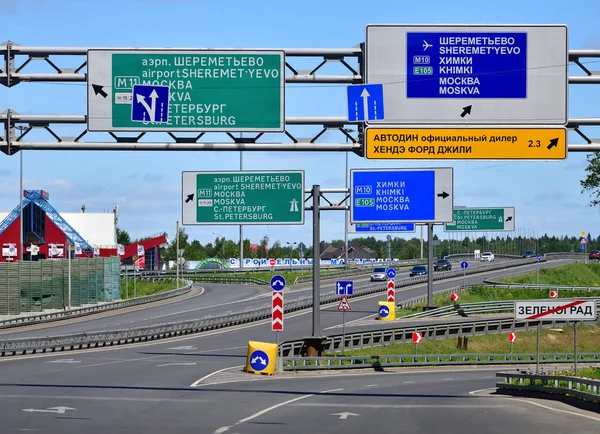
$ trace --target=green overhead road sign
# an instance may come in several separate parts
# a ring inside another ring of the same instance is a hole
[[[304,224],[304,171],[246,171],[224,172],[182,172],[182,225],[249,225]]]
[[[515,207],[504,207],[502,208],[462,208],[453,210],[453,222],[445,224],[445,231],[449,232],[454,231],[515,231]]]
[[[88,50],[88,131],[170,131],[284,132],[285,128],[285,51],[224,50],[104,50]]]

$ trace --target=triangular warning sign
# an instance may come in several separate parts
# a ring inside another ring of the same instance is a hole
[[[338,311],[347,311],[352,310],[352,309],[346,297],[347,296],[343,296],[337,308]]]

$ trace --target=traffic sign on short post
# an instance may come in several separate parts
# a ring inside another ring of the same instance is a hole
[[[88,111],[88,131],[175,131],[280,132],[285,131],[285,52],[280,50],[117,50],[91,49],[87,55]]]
[[[536,372],[539,372],[541,332],[541,319],[558,319],[574,321],[574,364],[575,374],[577,371],[577,321],[594,321],[597,317],[596,304],[595,300],[555,301],[544,301],[530,300],[528,301],[516,301],[514,309],[514,319],[529,321],[538,320],[537,335],[536,366]]]
[[[374,120],[384,120],[384,107],[383,84],[361,84],[359,85],[352,85],[347,87],[348,117],[348,121],[353,122],[364,122]]]
[[[393,279],[388,279],[387,286],[387,301],[391,303],[395,303],[395,280]]]
[[[278,171],[199,172],[182,172],[182,224],[187,225],[285,225],[304,224],[304,171]]]
[[[385,120],[370,120],[371,124],[386,125],[426,125],[430,128],[436,125],[567,125],[568,58],[567,27],[563,25],[377,25],[366,26],[366,58],[365,83],[382,83],[386,107]],[[459,141],[444,144],[471,146],[473,142]]]
[[[270,284],[272,291],[272,331],[276,331],[276,337],[277,353],[278,353],[276,370],[281,371],[282,369],[282,358],[280,353],[280,339],[279,332],[284,330],[284,293],[283,291],[286,285],[286,281],[284,277],[280,275],[276,275],[271,278]]]
[[[336,285],[335,289],[336,291],[336,295],[352,295],[353,293],[353,281],[336,281]]]
[[[351,306],[345,294],[343,296],[338,305],[337,309],[338,311],[342,311],[342,338],[341,349],[343,355],[345,348],[345,319],[346,311],[348,311],[352,310]]]
[[[395,320],[395,304],[385,301],[379,301],[378,304],[378,320],[391,321]]]
[[[460,294],[458,293],[451,293],[450,296],[451,301],[453,301],[455,303],[459,301],[460,299]]]
[[[351,169],[351,223],[437,223],[452,222],[454,197],[453,182],[453,168],[430,168],[428,169]]]
[[[461,231],[465,232],[474,231],[478,232],[493,231],[515,231],[515,207],[499,207],[497,208],[457,208],[453,210],[453,221],[444,225],[444,231],[449,232]]]
[[[509,336],[509,344],[510,348],[509,349],[511,355],[513,352],[513,344],[516,340],[516,333],[512,332],[510,332],[508,338]]]
[[[415,355],[417,354],[418,350],[417,350],[419,342],[420,343],[422,343],[423,338],[422,333],[418,332],[413,332],[412,337],[412,341],[415,345]]]
[[[559,291],[551,290],[553,291],[549,291],[549,297],[552,298],[558,298],[559,293],[557,292]]]
[[[460,264],[463,271],[463,288],[465,288],[466,278],[466,271],[468,267],[468,262],[466,261],[462,261],[461,264]]]

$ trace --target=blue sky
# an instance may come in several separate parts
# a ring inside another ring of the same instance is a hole
[[[0,13],[3,24],[1,39],[29,46],[270,48],[350,48],[363,41],[367,24],[383,23],[564,24],[569,25],[569,49],[600,48],[600,32],[597,28],[600,2],[580,1],[575,9],[556,0],[452,1],[408,2],[403,1],[307,0],[300,2],[229,0],[210,1],[180,0],[18,0],[3,3]],[[25,189],[44,189],[50,193],[50,201],[61,212],[78,212],[84,203],[89,212],[110,210],[118,203],[120,211],[120,227],[137,237],[164,231],[173,234],[176,220],[181,220],[181,171],[238,170],[240,152],[155,152],[27,151],[24,155]],[[454,161],[408,162],[404,163],[366,160],[351,153],[350,168],[382,168],[450,166],[455,168],[455,206],[515,206],[517,227],[537,230],[541,234],[577,234],[581,231],[594,233],[600,212],[587,206],[587,197],[580,193],[579,181],[584,175],[585,153],[571,153],[565,162],[466,162]],[[86,114],[86,89],[84,83],[22,83],[12,88],[0,88],[0,110],[10,109],[29,114]],[[324,189],[344,187],[344,154],[338,153],[245,152],[244,170],[301,169],[306,170],[306,187],[319,183]],[[289,85],[286,89],[286,115],[291,116],[346,116],[345,85]],[[275,242],[299,241],[312,245],[310,212],[304,226],[245,226],[244,235],[256,243],[265,233]],[[569,117],[600,117],[600,85],[571,85],[569,91]],[[0,156],[0,210],[9,211],[18,203],[19,157]],[[344,238],[344,212],[322,212],[322,239]],[[187,233],[204,243],[214,240],[213,231],[232,239],[238,239],[238,227],[187,226]],[[317,127],[289,128],[303,138],[318,133]],[[292,64],[302,69],[316,66],[317,60],[299,61],[292,59]],[[78,135],[82,127],[63,126],[57,130],[68,135]],[[94,133],[89,140],[107,140],[103,133]],[[46,67],[28,67],[29,72],[45,72]],[[71,59],[60,59],[60,66],[71,66]],[[570,143],[582,143],[578,137],[570,135]],[[326,141],[340,141],[339,136],[331,135]],[[590,137],[598,136],[592,128],[587,128]]]

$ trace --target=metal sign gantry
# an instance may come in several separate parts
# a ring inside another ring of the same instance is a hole
[[[158,132],[119,133],[114,132],[102,133],[107,139],[100,141],[88,141],[89,136],[87,115],[38,115],[24,114],[8,109],[0,114],[0,122],[3,128],[0,138],[0,151],[10,155],[21,149],[34,150],[166,150],[257,151],[332,151],[353,152],[363,156],[362,138],[364,122],[351,121],[342,116],[320,117],[285,117],[285,126],[312,125],[321,127],[312,137],[298,137],[286,128],[283,133],[266,132],[246,133],[244,137],[237,137],[234,132],[211,133],[221,134],[224,140],[220,142],[206,141],[205,132],[196,133],[191,137],[182,133],[166,132],[170,141],[143,141],[153,139]],[[63,47],[24,46],[8,41],[0,45],[3,62],[0,68],[0,83],[9,88],[21,83],[42,82],[87,82],[87,56],[89,50],[145,50],[141,48]],[[365,84],[364,71],[365,43],[352,48],[330,49],[291,48],[278,50],[285,52],[285,83],[290,84]],[[600,59],[600,49],[594,50],[569,50],[569,62],[581,69],[582,75],[568,76],[569,84],[600,84],[600,72],[591,70],[585,66],[585,59]],[[577,133],[587,144],[568,144],[568,152],[600,152],[600,139],[591,138],[581,130],[582,127],[600,126],[600,117],[569,118],[567,127]],[[301,70],[292,66],[292,59],[316,58],[316,66],[310,70]],[[74,136],[67,136],[57,131],[56,125],[82,125],[81,133]],[[320,143],[323,133],[338,130],[340,143]],[[324,74],[323,66],[332,63],[338,64],[347,74]],[[28,140],[34,131],[45,130],[49,137],[47,141]],[[63,62],[77,67],[60,66]],[[164,47],[164,51],[178,50]],[[41,72],[49,69],[53,72]]]

